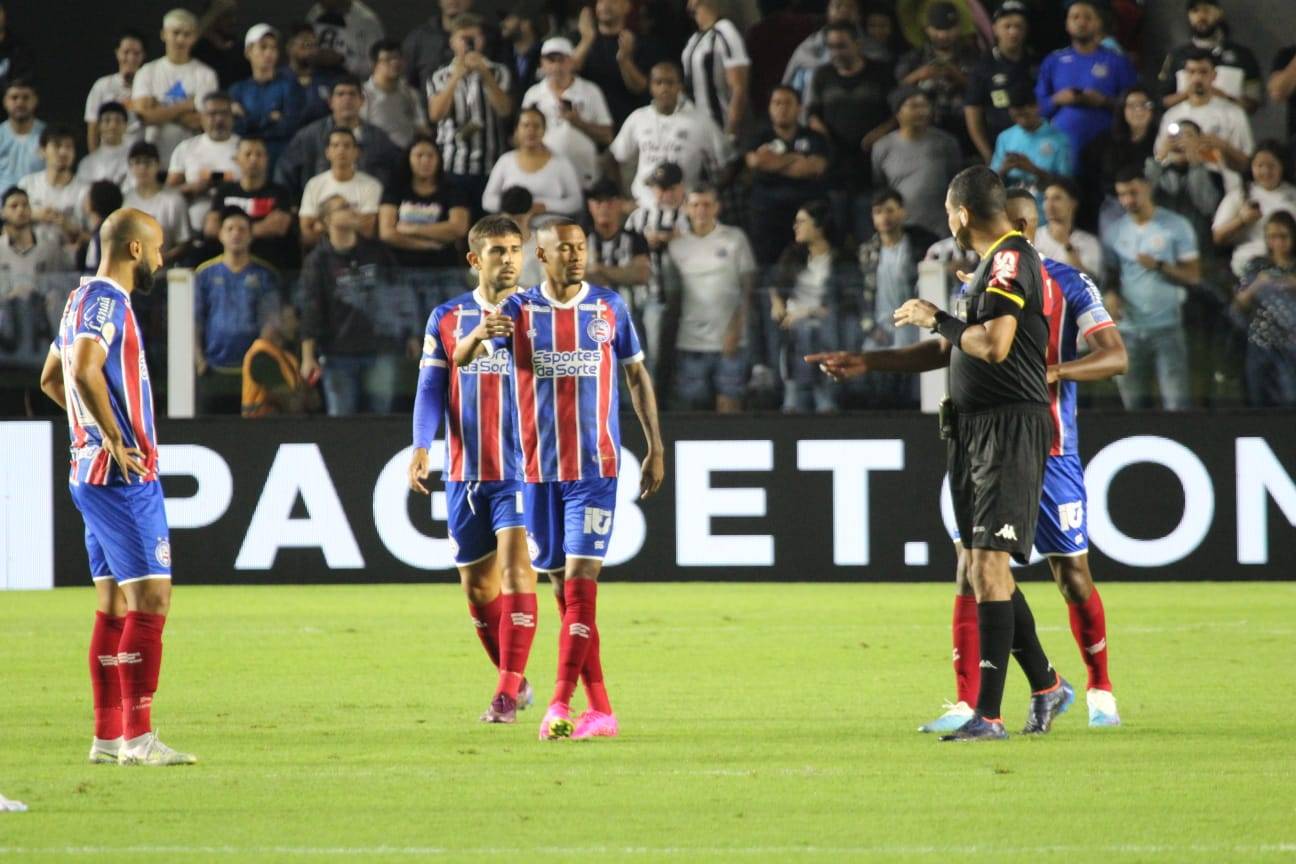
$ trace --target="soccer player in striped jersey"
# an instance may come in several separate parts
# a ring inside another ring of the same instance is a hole
[[[1046,278],[1046,290],[1051,297],[1047,351],[1049,396],[1054,438],[1046,463],[1034,549],[1047,559],[1055,582],[1068,606],[1071,628],[1088,672],[1087,701],[1090,727],[1119,726],[1120,720],[1109,675],[1104,605],[1092,579],[1088,559],[1087,504],[1083,467],[1079,458],[1076,416],[1076,382],[1108,379],[1125,371],[1128,357],[1117,327],[1103,305],[1100,290],[1090,278],[1070,266],[1041,256]],[[954,538],[958,555],[953,631],[957,700],[944,714],[919,729],[925,732],[950,732],[968,719],[977,700],[980,656],[975,601],[967,577],[967,557],[957,534]],[[1025,188],[1008,189],[1008,214],[1015,227],[1033,241],[1038,227],[1038,211],[1034,196]],[[1083,337],[1091,350],[1083,357],[1078,357],[1077,340]]]
[[[430,494],[423,483],[430,471],[429,450],[443,416],[446,421],[445,481],[451,545],[477,633],[498,672],[496,691],[481,721],[489,723],[514,723],[517,709],[531,704],[531,689],[523,676],[537,626],[536,577],[528,557],[511,360],[506,350],[452,368],[448,362],[460,341],[515,292],[523,261],[521,229],[507,216],[488,216],[470,230],[468,261],[479,276],[478,287],[437,307],[430,315],[425,333],[413,422],[413,452],[409,469],[410,488],[424,495]]]
[[[94,738],[88,759],[93,763],[160,765],[193,764],[197,758],[164,746],[151,727],[151,709],[161,665],[162,635],[171,596],[171,552],[158,464],[152,393],[141,332],[130,303],[133,291],[148,292],[162,263],[163,231],[156,220],[140,210],[116,210],[101,225],[102,259],[96,275],[70,294],[41,376],[41,389],[67,411],[71,440],[70,493],[85,522],[85,542],[98,601],[89,659],[94,700]]]
[[[464,367],[480,356],[511,348],[532,560],[537,570],[549,574],[563,614],[556,688],[540,727],[540,739],[614,737],[619,727],[604,685],[595,612],[598,578],[612,533],[621,447],[618,420],[617,365],[625,368],[631,397],[649,448],[641,468],[640,498],[656,493],[664,476],[664,460],[654,391],[627,306],[616,291],[584,282],[587,238],[578,224],[566,218],[547,220],[537,232],[537,255],[546,273],[545,283],[510,297],[495,315],[488,315],[455,349],[454,363]],[[569,706],[579,679],[583,679],[589,708],[573,724]]]

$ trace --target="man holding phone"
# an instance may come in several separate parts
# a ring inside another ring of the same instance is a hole
[[[166,185],[178,188],[189,203],[189,220],[191,228],[200,230],[211,205],[211,192],[227,179],[236,180],[240,177],[236,156],[240,138],[233,133],[234,119],[231,96],[220,90],[207,95],[202,101],[201,120],[205,132],[179,143],[172,152]]]
[[[545,145],[555,152],[565,155],[575,167],[584,188],[589,189],[600,175],[598,147],[611,144],[613,137],[612,117],[604,94],[598,85],[575,74],[572,43],[562,36],[546,39],[541,48],[541,60],[544,79],[527,90],[522,101],[522,108],[535,107],[546,116]]]
[[[491,168],[509,146],[504,123],[515,109],[510,94],[510,73],[506,66],[488,60],[483,53],[485,37],[483,20],[478,15],[462,14],[452,21],[450,41],[455,60],[431,74],[427,84],[429,122],[436,124],[444,170],[449,181],[463,201],[480,202]]]

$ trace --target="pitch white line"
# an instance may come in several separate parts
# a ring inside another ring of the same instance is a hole
[[[1156,856],[1181,856],[1185,854],[1220,854],[1243,855],[1269,854],[1296,855],[1296,841],[1272,844],[1134,844],[1007,846],[977,845],[951,846],[749,846],[745,847],[703,846],[468,847],[458,848],[431,846],[181,846],[177,845],[0,847],[0,856],[19,855],[96,856],[110,854],[124,854],[159,856],[256,856],[271,855],[294,856],[368,857],[519,856],[531,854],[570,856],[589,855],[664,856],[804,856],[875,855],[893,857],[946,857],[958,855],[1133,854]]]

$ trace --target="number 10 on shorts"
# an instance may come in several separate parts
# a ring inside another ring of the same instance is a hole
[[[593,507],[586,507],[584,513],[584,519],[583,534],[595,534],[604,536],[609,533],[611,526],[613,513],[609,510]]]

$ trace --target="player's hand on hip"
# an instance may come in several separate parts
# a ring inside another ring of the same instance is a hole
[[[895,311],[893,318],[895,326],[913,325],[924,329],[929,329],[935,325],[936,315],[939,310],[935,305],[927,301],[919,299],[910,299]]]
[[[648,453],[641,467],[640,497],[641,501],[651,496],[659,490],[664,478],[664,453],[655,450]]]
[[[116,463],[121,471],[125,482],[130,485],[132,475],[136,475],[142,478],[148,475],[149,471],[145,461],[145,455],[140,449],[132,447],[126,447],[121,440],[105,442],[104,447]]]
[[[809,354],[803,358],[806,363],[819,366],[822,371],[835,381],[840,381],[865,374],[870,370],[864,354],[842,351]]]
[[[424,495],[430,495],[429,491],[422,482],[430,475],[430,463],[428,450],[424,448],[414,448],[408,470],[409,489]]]

